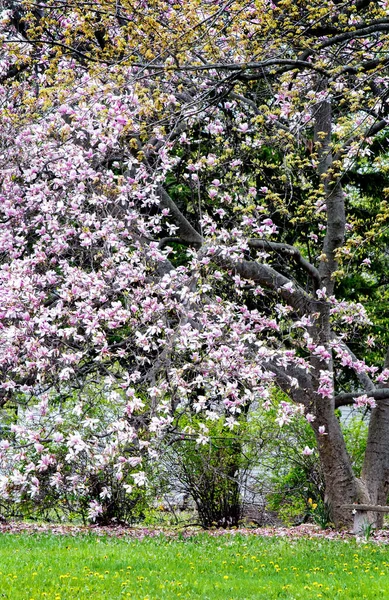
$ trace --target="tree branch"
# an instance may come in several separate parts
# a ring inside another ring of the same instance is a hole
[[[178,208],[177,206],[170,196],[162,186],[159,186],[159,192],[162,205],[169,209],[171,214],[179,229],[178,229],[180,237],[184,242],[197,247],[201,247],[203,240],[202,236],[197,232]]]
[[[376,388],[373,382],[370,378],[366,373],[356,373],[357,377],[361,384],[364,388],[369,394],[376,389]],[[350,348],[343,342],[339,342],[339,346],[345,350],[349,355],[353,361],[357,362],[358,360]]]
[[[341,393],[335,396],[335,408],[338,408],[342,406],[351,405],[354,403],[354,399],[365,395],[367,391],[358,391],[360,392]],[[380,400],[384,400],[389,398],[389,389],[379,388],[367,392],[368,397],[371,397],[378,401]]]
[[[281,367],[273,361],[269,361],[266,365],[266,370],[267,370],[274,374],[276,382],[280,389],[292,399],[296,403],[300,403],[308,407],[310,400],[310,393],[313,389],[311,380],[308,374],[304,371],[295,367],[290,366],[286,367]],[[291,382],[294,377],[298,382],[298,387],[294,387]]]
[[[358,26],[355,30],[349,31],[344,33],[333,37],[319,45],[318,50],[321,50],[336,44],[353,39],[364,37],[374,33],[389,31],[389,23],[386,21],[381,21],[365,27],[361,26],[358,30]]]
[[[265,69],[266,67],[277,66],[289,66],[291,69],[300,68],[313,70],[327,77],[328,76],[328,72],[321,68],[316,66],[312,63],[307,61],[296,59],[288,59],[276,58],[258,62],[238,63],[216,63],[196,65],[186,65],[178,66],[176,65],[167,67],[163,64],[157,64],[135,63],[134,66],[151,70],[187,71],[201,71],[218,70],[244,72],[248,70],[252,70]]]
[[[233,270],[244,279],[258,283],[276,292],[301,315],[308,314],[313,310],[313,301],[309,295],[292,281],[271,267],[255,261],[243,260],[235,260],[220,250],[216,254],[212,255],[212,260],[217,264],[225,268]],[[208,254],[204,250],[204,255]]]
[[[322,283],[318,269],[303,257],[298,249],[292,245],[280,243],[272,242],[265,240],[249,239],[248,245],[253,248],[259,248],[273,250],[288,255],[307,272],[310,277],[314,280],[318,287],[321,287]]]
[[[380,59],[371,60],[361,63],[356,66],[346,66],[341,72],[337,73],[337,77],[344,74],[357,74],[361,72],[366,72],[377,68],[378,67],[386,67],[389,63],[389,59],[380,58]]]
[[[364,136],[366,138],[370,137],[377,134],[378,133],[384,129],[389,126],[389,123],[387,118],[379,120],[367,130]]]
[[[6,72],[6,73],[1,76],[0,79],[0,84],[2,84],[8,79],[10,79],[25,71],[28,67],[30,65],[23,63],[25,64],[14,65],[10,66]]]

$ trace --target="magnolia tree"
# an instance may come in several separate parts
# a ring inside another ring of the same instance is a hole
[[[9,2],[1,16],[3,55],[0,74],[1,130],[0,276],[1,398],[5,426],[0,448],[0,495],[10,499],[40,498],[43,481],[56,490],[56,496],[88,500],[91,519],[102,514],[113,493],[112,484],[100,485],[97,497],[90,498],[90,480],[123,482],[130,494],[133,485],[144,485],[143,456],[157,456],[158,442],[167,431],[196,437],[199,444],[208,441],[208,421],[224,418],[226,428],[235,429],[252,402],[271,408],[271,390],[277,385],[290,399],[282,403],[277,419],[281,427],[303,413],[316,434],[317,450],[305,446],[303,454],[319,453],[334,523],[345,524],[351,516],[341,506],[349,502],[385,503],[389,481],[389,363],[373,364],[352,352],[354,338],[365,334],[367,346],[374,344],[371,317],[360,302],[346,302],[339,291],[343,277],[353,268],[371,279],[369,264],[381,251],[373,239],[385,244],[386,202],[375,209],[373,226],[357,216],[361,202],[370,218],[373,210],[347,175],[368,169],[385,174],[388,82],[387,61],[389,20],[386,2],[193,2],[96,2],[89,6],[74,2]],[[366,456],[361,478],[354,476],[335,408],[348,403],[371,412]]]

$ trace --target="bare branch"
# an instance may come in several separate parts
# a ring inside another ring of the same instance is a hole
[[[373,59],[359,64],[355,66],[346,66],[341,72],[337,73],[337,77],[346,73],[351,74],[357,74],[361,72],[371,71],[379,67],[381,68],[387,66],[389,63],[388,59],[379,58],[374,60]]]
[[[296,59],[288,59],[276,58],[258,62],[238,63],[216,63],[193,65],[172,66],[166,67],[166,65],[154,63],[147,64],[145,63],[135,63],[134,66],[145,68],[152,70],[189,71],[193,71],[197,72],[202,71],[217,70],[243,72],[250,70],[260,70],[273,66],[288,66],[292,69],[299,68],[314,70],[324,76],[328,77],[328,72],[321,68],[316,66],[312,63],[307,61]],[[250,77],[250,75],[245,75],[245,79]]]
[[[367,130],[364,136],[366,138],[370,137],[377,134],[378,133],[384,129],[389,126],[389,122],[388,118],[386,118],[379,121],[378,121]]]
[[[321,287],[321,278],[318,269],[303,257],[298,249],[292,245],[280,243],[272,242],[265,240],[250,239],[248,242],[249,246],[253,248],[259,248],[273,250],[288,255],[307,272],[310,277],[314,280],[318,287]]]
[[[203,244],[203,237],[197,232],[178,208],[177,206],[170,196],[161,185],[159,188],[159,193],[161,198],[161,202],[165,207],[169,209],[172,216],[179,228],[179,234],[181,239],[189,244],[199,247]]]
[[[357,38],[366,37],[371,34],[380,32],[389,31],[389,23],[386,19],[375,23],[371,25],[366,27],[362,26],[358,27],[354,30],[349,31],[331,38],[322,43],[318,48],[320,50],[342,42]]]
[[[313,301],[309,294],[308,294],[291,280],[268,265],[263,264],[256,261],[242,260],[234,260],[226,253],[220,250],[211,257],[213,261],[223,267],[234,271],[239,274],[242,278],[264,286],[278,293],[280,297],[293,307],[299,314],[303,315],[312,312],[313,306]]]
[[[270,361],[266,363],[266,369],[274,374],[276,383],[280,389],[292,399],[295,403],[299,403],[308,406],[310,402],[310,396],[313,390],[310,376],[302,369],[289,365],[287,368],[279,366],[275,361]],[[298,388],[292,384],[292,379],[296,379],[298,383]]]

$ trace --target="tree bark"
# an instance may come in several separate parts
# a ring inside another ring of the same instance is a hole
[[[350,459],[346,449],[342,432],[340,427],[340,423],[334,413],[324,409],[318,418],[321,424],[325,424],[326,428],[326,435],[319,434],[315,426],[315,430],[319,455],[325,481],[326,497],[326,501],[330,509],[332,519],[336,527],[343,527],[352,525],[352,516],[351,512],[341,507],[346,503],[352,503],[358,501],[362,501],[364,498],[363,492],[353,472]],[[324,417],[323,413],[327,413]]]
[[[319,270],[320,276],[328,295],[334,294],[334,274],[338,267],[336,251],[343,245],[346,220],[344,194],[338,175],[334,172],[331,137],[332,133],[332,112],[330,100],[325,99],[319,105],[315,114],[314,137],[315,144],[318,148],[318,174],[324,187],[327,211],[327,228],[322,250],[322,258]],[[322,91],[326,89],[327,82],[323,80],[318,88]]]
[[[335,414],[335,401],[334,394],[329,397],[324,397],[316,391],[320,386],[320,376],[324,371],[333,382],[333,368],[332,359],[327,363],[315,356],[311,356],[310,362],[313,368],[312,375],[314,386],[312,401],[312,411],[316,418],[313,424],[326,487],[326,497],[334,523],[337,527],[348,526],[353,522],[351,512],[342,508],[343,504],[354,502],[363,497],[363,492],[353,472],[351,461],[347,451],[339,421]],[[332,111],[329,99],[324,99],[318,106],[315,116],[314,138],[318,151],[318,174],[324,187],[327,210],[327,228],[322,250],[322,258],[319,270],[320,277],[328,295],[333,294],[335,285],[334,274],[338,267],[336,252],[344,243],[345,219],[344,193],[333,167],[331,138],[332,134]],[[317,312],[319,316],[311,332],[314,342],[318,345],[322,345],[330,351],[331,330],[329,304],[317,301]],[[328,82],[324,78],[319,85],[320,91],[325,91]],[[319,426],[325,426],[325,434],[319,433]]]
[[[386,505],[389,488],[389,397],[384,400],[380,400],[372,411],[370,419],[367,444],[361,478],[368,492],[369,499],[369,503],[375,505]],[[382,526],[383,518],[383,514],[374,514],[376,526]]]
[[[387,383],[383,387],[388,389],[388,397],[378,401],[376,407],[372,410],[370,418],[367,444],[361,478],[365,485],[368,491],[370,504],[377,505],[386,505],[389,491],[389,387]],[[373,513],[374,517],[374,524],[379,527],[383,524],[383,513]],[[389,368],[389,348],[388,350],[384,365],[384,369]]]
[[[346,503],[350,503],[367,500],[354,474],[350,458],[348,454],[340,423],[335,413],[335,400],[334,395],[328,398],[320,396],[316,391],[319,387],[319,375],[325,370],[329,376],[333,377],[332,360],[324,370],[323,362],[312,356],[311,361],[315,373],[314,380],[314,391],[312,399],[312,411],[316,418],[312,425],[315,433],[320,461],[324,476],[326,495],[326,501],[330,509],[331,518],[337,528],[351,526],[353,520],[351,512],[341,507]],[[325,433],[319,433],[319,427],[325,426]],[[323,330],[319,332],[323,335]]]

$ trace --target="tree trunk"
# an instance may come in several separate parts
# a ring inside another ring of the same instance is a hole
[[[328,406],[323,406],[326,400],[322,399],[323,407],[318,407],[316,420],[313,424],[316,436],[319,455],[325,481],[326,501],[330,509],[332,519],[336,527],[351,526],[353,519],[351,511],[342,509],[342,505],[358,501],[366,500],[352,470],[351,461],[346,449],[344,439],[339,422],[333,410]],[[324,425],[326,434],[319,434],[318,429],[319,425]]]
[[[352,522],[352,516],[349,511],[342,508],[343,504],[355,502],[360,494],[360,487],[352,469],[351,461],[347,452],[339,421],[335,415],[335,405],[333,393],[330,398],[316,392],[320,387],[320,376],[324,373],[328,374],[328,378],[333,382],[333,366],[331,358],[328,363],[311,354],[310,362],[313,368],[313,389],[312,408],[316,419],[313,424],[316,436],[319,454],[326,486],[326,498],[334,523],[338,527],[349,526]],[[315,142],[318,146],[318,174],[324,186],[327,211],[327,228],[322,251],[323,257],[319,267],[320,277],[328,295],[333,294],[335,285],[334,274],[338,267],[337,250],[344,244],[345,216],[344,193],[337,175],[333,170],[332,143],[332,109],[329,97],[328,98],[319,103],[315,115],[314,136]],[[317,312],[320,316],[312,330],[312,336],[316,344],[328,348],[331,337],[330,311],[327,303],[317,302]],[[325,91],[328,82],[324,78],[319,84],[319,89]],[[325,426],[325,434],[319,433],[319,426]]]
[[[362,471],[361,478],[368,492],[370,504],[386,505],[389,489],[389,396],[388,399],[380,400],[372,411],[370,419],[368,437],[364,463]],[[383,520],[383,514],[374,514],[374,521],[376,526],[382,526]]]

